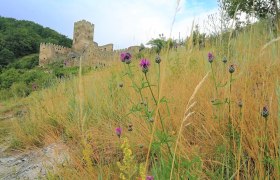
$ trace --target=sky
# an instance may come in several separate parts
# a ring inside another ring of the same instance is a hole
[[[28,20],[33,21],[45,27],[48,27],[72,39],[73,36],[74,22],[84,19],[94,24],[94,40],[100,45],[114,43],[114,49],[120,49],[135,45],[146,44],[151,38],[156,38],[163,33],[167,38],[169,37],[177,39],[185,37],[191,32],[193,22],[199,23],[202,29],[209,14],[212,14],[218,11],[218,7],[217,0],[1,0],[0,11],[0,16],[7,17],[11,17],[20,20]]]

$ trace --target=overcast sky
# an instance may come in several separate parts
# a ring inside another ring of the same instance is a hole
[[[124,48],[133,45],[138,45],[141,43],[145,43],[152,38],[156,38],[161,33],[168,37],[170,37],[171,27],[173,27],[171,37],[178,39],[180,31],[181,38],[186,37],[189,33],[191,29],[193,20],[202,23],[203,20],[207,19],[207,15],[216,12],[218,8],[217,0],[181,0],[179,6],[174,25],[172,24],[176,10],[177,0],[1,0],[0,11],[0,16],[33,21],[46,27],[49,27],[72,39],[74,22],[80,20],[84,19],[95,24],[94,35],[94,40],[100,45],[114,43],[114,49]]]

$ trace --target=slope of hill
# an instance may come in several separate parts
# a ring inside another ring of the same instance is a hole
[[[47,27],[44,27],[36,23],[29,21],[3,17],[0,16],[0,100],[7,99],[14,96],[21,97],[27,96],[33,91],[47,87],[55,81],[57,77],[65,77],[69,75],[75,74],[78,72],[78,68],[71,67],[67,68],[62,67],[61,64],[54,64],[44,69],[38,68],[39,58],[39,48],[41,42],[46,42],[58,44],[67,47],[71,47],[72,43],[72,40]]]
[[[145,175],[152,176],[156,179],[259,179],[280,179],[279,143],[280,129],[279,123],[280,91],[279,78],[280,64],[279,60],[280,50],[280,42],[273,35],[266,23],[259,23],[241,32],[234,37],[207,42],[204,50],[191,46],[192,41],[186,43],[186,47],[180,47],[176,50],[161,51],[161,63],[155,62],[156,54],[142,54],[151,62],[142,61],[142,67],[146,63],[145,69],[139,67],[140,59],[133,57],[129,64],[118,61],[112,66],[102,71],[95,72],[66,81],[45,90],[39,91],[24,99],[28,109],[24,115],[17,117],[12,130],[11,147],[16,149],[47,146],[53,143],[61,142],[69,148],[70,160],[57,171],[49,176],[64,179],[120,179],[146,179]],[[207,54],[210,52],[214,55],[208,59]]]
[[[39,52],[39,46],[41,42],[48,42],[62,45],[67,47],[71,47],[72,40],[68,38],[64,35],[62,35],[51,29],[47,27],[42,26],[33,22],[24,20],[17,20],[12,18],[0,17],[0,66],[6,66],[12,62],[17,61],[17,59],[26,55],[37,53]]]

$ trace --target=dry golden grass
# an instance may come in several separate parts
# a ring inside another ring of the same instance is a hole
[[[195,113],[187,119],[182,126],[182,132],[176,151],[176,161],[191,160],[198,156],[202,163],[200,167],[193,167],[190,171],[199,177],[208,179],[225,177],[221,170],[226,166],[226,154],[220,152],[219,148],[225,147],[226,149],[230,147],[228,135],[228,120],[230,116],[232,125],[239,137],[238,141],[233,143],[232,147],[233,159],[236,165],[232,171],[236,173],[232,176],[238,179],[260,177],[265,177],[264,154],[265,121],[260,114],[263,106],[267,105],[270,112],[268,119],[268,142],[270,159],[275,160],[274,171],[269,175],[275,179],[279,179],[279,158],[278,107],[279,103],[276,93],[276,88],[280,70],[280,44],[278,39],[273,40],[265,29],[256,25],[243,32],[236,38],[231,38],[229,62],[224,66],[222,59],[224,53],[221,46],[208,43],[205,49],[201,50],[181,47],[176,51],[172,50],[167,54],[162,53],[161,74],[161,97],[168,99],[169,115],[165,104],[161,104],[158,108],[165,118],[164,123],[167,134],[176,140],[178,135],[187,104],[196,87],[204,76],[211,70],[210,65],[207,61],[207,54],[210,50],[216,57],[213,63],[213,67],[218,84],[227,85],[218,88],[218,95],[216,95],[211,72],[194,97],[195,104],[191,111]],[[119,153],[120,141],[115,134],[115,127],[123,127],[122,136],[128,137],[135,155],[142,151],[146,153],[150,142],[152,125],[146,119],[129,112],[132,106],[141,102],[139,95],[132,88],[130,79],[124,75],[125,66],[116,59],[110,68],[88,74],[82,77],[82,81],[78,77],[71,80],[63,81],[57,86],[33,94],[28,99],[28,113],[24,120],[20,120],[15,127],[15,139],[22,142],[25,147],[50,143],[62,139],[70,148],[72,160],[70,167],[61,168],[60,176],[71,179],[86,179],[102,175],[104,179],[109,178],[113,179],[118,177],[119,171],[114,163],[122,157]],[[92,171],[88,171],[84,164],[82,151],[88,144],[92,147],[91,158],[97,163]],[[144,76],[138,66],[140,60],[133,58],[134,81],[138,84]],[[157,85],[156,64],[153,62],[148,74],[151,84]],[[229,64],[236,64],[236,70],[233,74],[232,91],[229,91],[229,77],[228,68]],[[143,93],[152,109],[156,108],[146,87]],[[213,105],[213,100],[224,102],[230,98],[231,111],[229,115],[228,104]],[[163,144],[161,148],[163,159],[167,160],[167,147]],[[181,172],[180,165],[173,173],[173,178],[178,178]],[[156,130],[162,129],[158,119],[156,125]],[[129,124],[133,124],[133,131],[126,130]],[[154,60],[154,55],[145,54],[149,59]],[[241,109],[237,104],[240,100],[244,103]],[[170,146],[174,153],[175,141]],[[157,96],[157,87],[153,86],[152,88]],[[119,88],[118,83],[123,83],[125,87]],[[143,150],[138,146],[143,145]]]

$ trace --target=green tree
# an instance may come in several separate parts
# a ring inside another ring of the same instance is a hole
[[[9,64],[7,68],[24,69],[32,69],[39,65],[39,58],[38,54],[33,54],[31,55],[25,56],[22,58],[21,58],[15,62],[10,64]]]
[[[163,39],[161,38],[155,38],[157,39],[153,39],[148,42],[147,45],[151,45],[154,49],[155,47],[156,53],[160,53],[163,48],[165,47],[166,43],[167,42]]]
[[[200,33],[199,28],[198,24],[197,26],[196,24],[195,29],[192,33],[192,40],[193,46],[194,46],[198,45],[200,49],[204,47],[205,47],[205,43],[206,35],[205,33]]]
[[[140,45],[139,52],[143,51],[145,48],[144,44],[142,42]]]
[[[20,72],[20,71],[13,68],[9,69],[8,69],[4,71],[0,74],[0,89],[7,89],[11,87],[13,83],[18,82],[21,80],[22,72]]]
[[[0,53],[0,66],[2,67],[7,65],[12,62],[13,62],[13,61],[15,58],[15,56],[13,52],[5,48],[1,50]]]
[[[258,18],[267,18],[268,16],[272,16],[277,19],[279,19],[279,11],[278,2],[280,0],[220,0],[220,2],[224,8],[224,9],[229,16],[229,17],[234,18],[234,17],[236,10],[242,12],[243,12],[249,15],[253,15],[253,14]]]
[[[40,25],[30,21],[18,20],[11,18],[0,17],[0,52],[4,50],[0,56],[1,60],[0,65],[5,66],[11,62],[12,54],[7,52],[9,51],[13,53],[13,59],[17,61],[21,59],[21,57],[39,52],[40,43],[43,42],[47,43],[49,42],[68,47],[71,47],[72,43],[72,40],[63,35],[60,34],[53,30],[49,28],[45,28]],[[3,54],[7,56],[3,56]]]
[[[167,41],[167,45],[169,49],[172,49],[175,45],[175,41],[174,43],[173,39],[169,38]]]

